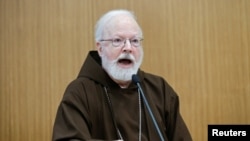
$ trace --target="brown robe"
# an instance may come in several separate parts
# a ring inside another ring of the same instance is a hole
[[[101,61],[96,51],[90,51],[77,78],[70,83],[65,91],[64,95],[58,109],[54,124],[52,141],[69,141],[102,140],[116,140],[120,139],[119,133],[120,133],[124,141],[137,141],[139,134],[139,111],[141,111],[141,137],[142,141],[159,141],[160,139],[158,135],[143,101],[139,96],[137,86],[133,83],[130,84],[128,88],[122,89],[113,81],[101,67]],[[139,70],[137,74],[141,81],[142,88],[163,136],[165,141],[193,141],[187,127],[179,112],[179,100],[177,95],[168,83],[161,77]]]

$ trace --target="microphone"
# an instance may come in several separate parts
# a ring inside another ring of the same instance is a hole
[[[163,135],[162,134],[157,123],[150,107],[143,91],[140,84],[140,80],[138,76],[135,74],[132,75],[132,80],[138,87],[140,94],[142,97],[147,109],[152,120],[158,134],[161,140],[162,141],[164,141]]]

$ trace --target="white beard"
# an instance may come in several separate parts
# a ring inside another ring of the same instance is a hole
[[[117,59],[109,61],[105,54],[102,57],[102,66],[110,76],[117,80],[124,81],[130,81],[132,79],[132,75],[137,73],[138,70],[142,62],[143,56],[143,51],[138,61],[135,61],[135,57],[130,54],[128,54],[124,53],[120,55]],[[118,60],[122,58],[126,58],[132,60],[133,64],[134,63],[133,67],[126,69],[122,68],[117,65]]]

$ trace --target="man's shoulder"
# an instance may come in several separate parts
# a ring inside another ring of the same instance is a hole
[[[154,74],[149,72],[141,71],[141,74],[144,80],[153,81],[162,81],[162,82],[166,80],[161,76],[156,74]]]

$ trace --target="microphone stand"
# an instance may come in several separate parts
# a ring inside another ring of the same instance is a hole
[[[132,78],[133,82],[137,85],[140,92],[140,94],[142,97],[147,109],[152,120],[158,134],[161,140],[162,141],[164,141],[163,135],[162,134],[157,123],[150,107],[147,100],[141,87],[139,77],[138,79],[137,75],[133,75]]]

